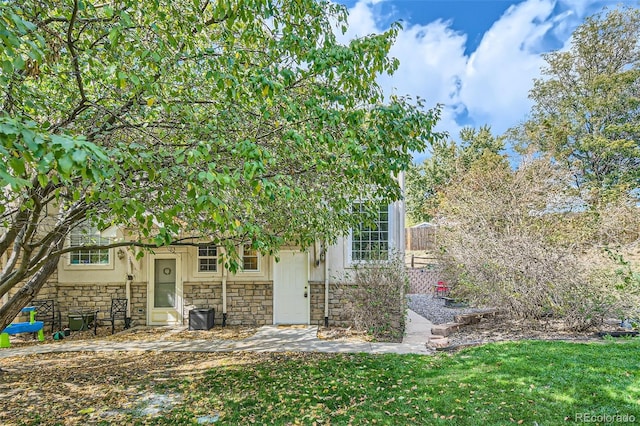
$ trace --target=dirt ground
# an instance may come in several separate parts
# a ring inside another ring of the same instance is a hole
[[[240,365],[249,363],[268,362],[275,357],[314,356],[301,354],[264,354],[243,352],[223,353],[166,353],[132,351],[104,353],[84,352],[55,353],[0,359],[0,425],[18,425],[43,424],[82,425],[103,422],[110,424],[126,424],[123,420],[134,414],[141,424],[152,423],[155,415],[177,403],[178,396],[170,392],[158,393],[157,385],[166,381],[182,377],[192,380],[202,376],[206,371],[221,365]],[[95,336],[91,331],[73,332],[62,341],[54,341],[50,333],[44,342],[39,342],[30,335],[11,336],[11,347],[22,347],[30,345],[62,345],[66,342],[97,339],[116,342],[159,340],[177,341],[199,339],[244,339],[256,333],[257,327],[218,327],[205,331],[191,331],[167,327],[136,327],[129,330],[120,330],[112,336],[110,327],[99,327]],[[368,340],[366,335],[350,329],[334,328],[320,328],[319,337],[329,339]]]
[[[224,354],[200,353],[111,352],[107,353],[75,352],[16,357],[0,360],[0,365],[3,370],[0,374],[0,424],[9,426],[16,425],[83,425],[104,422],[108,424],[130,424],[124,421],[132,414],[140,424],[152,423],[155,416],[179,402],[180,396],[169,389],[163,390],[162,383],[181,378],[194,381],[203,376],[206,371],[222,365],[237,365],[269,361],[274,354],[236,353]]]
[[[93,330],[79,331],[73,331],[61,341],[54,341],[51,333],[45,330],[45,342],[39,342],[33,339],[30,334],[22,334],[11,337],[11,347],[20,347],[37,344],[53,344],[62,345],[68,341],[91,340],[99,339],[103,340],[119,342],[154,340],[179,340],[206,339],[233,339],[231,340],[243,339],[256,333],[257,328],[253,327],[215,327],[207,331],[189,331],[183,328],[178,329],[171,327],[136,327],[126,330],[120,329],[116,329],[116,333],[112,335],[110,326],[96,328],[98,332],[94,335]]]
[[[599,333],[603,332],[624,331],[618,324],[618,320],[610,320],[596,328],[581,332],[564,330],[560,322],[549,321],[541,328],[539,324],[535,327],[530,323],[508,319],[499,315],[493,318],[482,319],[481,323],[464,326],[457,332],[449,336],[450,347],[454,349],[466,346],[502,341],[511,341],[531,339],[536,340],[556,340],[582,342],[597,341],[604,341]]]
[[[242,352],[226,353],[163,353],[135,351],[100,353],[86,352],[56,353],[0,359],[0,425],[19,425],[42,424],[80,425],[100,423],[123,424],[134,415],[137,424],[153,423],[154,416],[178,403],[181,396],[170,391],[159,391],[165,381],[177,379],[195,380],[209,370],[222,365],[229,366],[271,361],[276,357],[301,357],[324,356],[315,354],[275,354]],[[602,340],[594,330],[586,333],[569,333],[556,330],[534,331],[524,325],[497,317],[464,328],[450,337],[451,345],[460,347],[501,340],[536,339],[558,339],[574,341]],[[95,337],[92,331],[74,332],[65,340],[104,339],[111,341],[214,339],[242,339],[250,336],[258,329],[249,327],[216,327],[207,331],[191,331],[160,327],[140,327],[110,335],[110,327],[102,327]],[[360,341],[367,340],[367,336],[350,329],[332,328],[321,328],[318,335],[322,338]],[[37,344],[65,344],[57,341],[36,342],[28,337],[22,339],[12,338],[12,347]]]

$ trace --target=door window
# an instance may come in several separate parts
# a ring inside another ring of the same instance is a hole
[[[172,308],[176,307],[176,263],[175,259],[156,259],[155,262],[154,299],[154,308]]]

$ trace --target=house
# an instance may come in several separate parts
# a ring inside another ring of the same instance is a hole
[[[214,308],[216,324],[231,325],[301,324],[344,325],[350,321],[344,308],[344,289],[335,285],[336,277],[340,277],[357,263],[365,261],[372,246],[381,248],[386,252],[404,248],[404,202],[398,202],[381,208],[374,228],[353,232],[332,246],[324,248],[320,243],[303,252],[294,246],[281,249],[277,256],[262,256],[249,246],[239,247],[241,268],[236,274],[226,270],[218,261],[221,248],[205,245],[159,248],[137,260],[134,252],[127,248],[96,250],[80,250],[69,253],[60,260],[57,271],[36,297],[55,299],[64,317],[73,307],[89,307],[100,309],[99,318],[107,316],[112,298],[126,298],[129,302],[129,316],[135,325],[181,325],[187,323],[190,310],[194,308]],[[106,243],[115,238],[124,239],[125,235],[118,228],[100,232],[94,229],[75,228],[69,237],[69,245],[84,246],[89,238],[92,243]]]

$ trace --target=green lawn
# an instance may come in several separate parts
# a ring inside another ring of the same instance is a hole
[[[164,383],[159,391],[176,392],[185,397],[181,405],[153,422],[161,424],[187,424],[206,414],[219,416],[217,423],[236,424],[350,424],[427,424],[486,425],[501,424],[554,425],[581,420],[582,412],[588,416],[627,415],[640,422],[640,341],[630,341],[584,344],[536,341],[492,344],[462,351],[454,355],[441,354],[437,356],[281,354],[271,356],[268,361],[252,364],[222,366],[209,371],[200,378]]]

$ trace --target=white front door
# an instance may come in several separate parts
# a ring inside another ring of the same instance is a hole
[[[175,255],[159,255],[151,257],[150,274],[150,278],[147,295],[148,306],[147,325],[180,325],[183,323],[182,312],[182,283],[180,255]]]
[[[307,253],[296,251],[281,251],[279,255],[279,262],[274,262],[274,270],[273,274],[274,282],[274,324],[310,324],[310,301],[309,286],[308,282],[309,278],[309,261]]]

